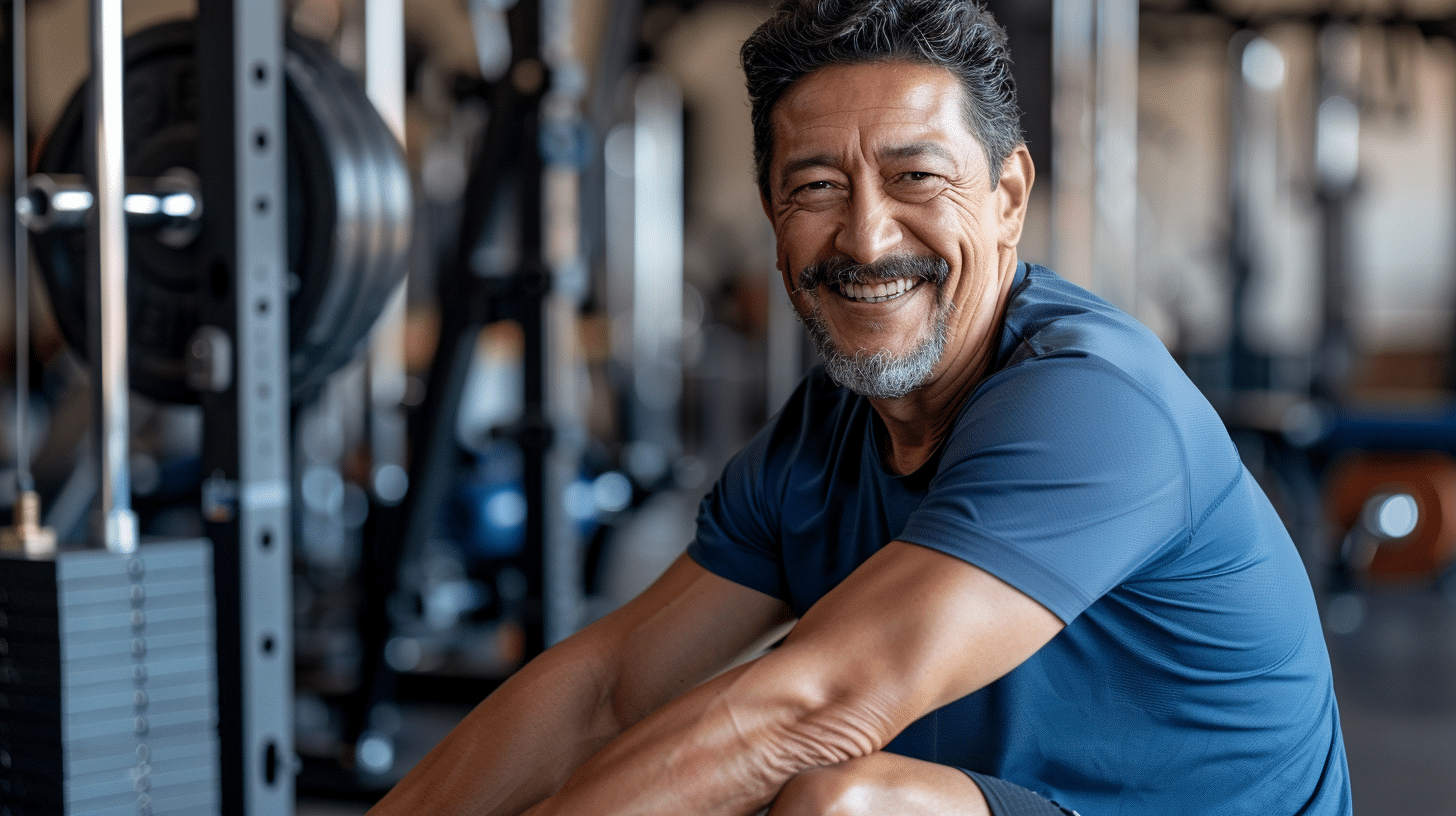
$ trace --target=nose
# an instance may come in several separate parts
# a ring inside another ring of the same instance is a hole
[[[894,216],[893,207],[885,196],[861,190],[856,191],[849,199],[846,213],[835,240],[835,247],[841,253],[859,263],[866,264],[871,263],[883,256],[899,244],[902,238],[900,225]]]

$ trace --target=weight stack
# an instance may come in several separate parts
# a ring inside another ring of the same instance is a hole
[[[0,816],[38,816],[42,814],[201,814],[219,812],[219,786],[213,569],[209,540],[143,542],[134,554],[122,555],[102,550],[65,550],[40,558],[0,552]]]

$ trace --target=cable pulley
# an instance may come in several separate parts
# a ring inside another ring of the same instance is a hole
[[[331,374],[355,357],[384,304],[405,273],[413,213],[411,181],[399,145],[370,102],[356,77],[318,43],[290,34],[285,52],[290,359],[291,397],[296,404],[313,398]],[[190,20],[151,27],[128,37],[126,47],[125,149],[128,174],[130,380],[135,391],[166,402],[197,402],[196,374],[189,385],[187,357],[200,323],[200,302],[208,287],[227,284],[210,278],[197,250],[197,236],[207,227],[196,175],[199,138],[194,30]],[[27,197],[18,204],[34,235],[35,252],[61,329],[75,350],[86,348],[85,235],[79,230],[90,196],[78,180],[85,154],[83,119],[85,95],[80,91],[71,99],[41,152]]]

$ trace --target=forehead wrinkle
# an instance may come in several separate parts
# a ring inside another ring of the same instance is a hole
[[[789,160],[782,169],[783,176],[788,177],[800,171],[822,167],[836,167],[839,163],[837,156],[827,153],[821,153]]]

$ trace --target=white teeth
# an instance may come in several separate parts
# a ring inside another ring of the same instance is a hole
[[[844,283],[840,285],[840,291],[846,298],[860,302],[875,303],[886,301],[902,295],[914,286],[916,281],[910,278],[899,278],[870,284]]]

